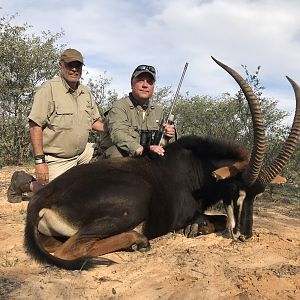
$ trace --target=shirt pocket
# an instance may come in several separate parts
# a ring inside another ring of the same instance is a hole
[[[74,113],[72,110],[72,109],[65,107],[57,107],[56,111],[54,115],[54,118],[52,123],[55,129],[55,131],[70,130],[73,128],[75,120],[74,119]]]
[[[146,124],[147,122],[147,129],[150,130],[157,130],[159,129],[161,124],[161,120],[160,120],[159,116],[156,115],[155,111],[151,111],[148,116],[147,120]]]

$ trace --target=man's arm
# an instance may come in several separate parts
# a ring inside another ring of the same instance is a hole
[[[41,127],[31,120],[29,120],[30,134],[32,146],[33,148],[34,156],[41,155],[43,155],[44,154],[43,149],[43,142],[42,127]]]
[[[35,157],[40,156],[40,157],[44,156],[43,145],[43,138],[42,127],[37,124],[31,120],[29,120],[30,134],[34,155]],[[46,162],[42,162],[40,163],[36,163],[35,166],[36,179],[42,184],[45,184],[49,182],[49,171]]]
[[[107,129],[113,144],[130,154],[134,154],[137,148],[141,147],[140,143],[139,133],[135,130],[134,125],[136,124],[131,124],[129,114],[126,108],[126,104],[120,103],[115,103],[109,112],[107,116]]]
[[[99,120],[95,121],[92,125],[92,129],[99,132],[104,132],[104,126],[103,122],[102,122]]]

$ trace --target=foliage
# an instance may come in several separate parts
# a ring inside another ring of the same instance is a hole
[[[112,80],[111,78],[107,78],[104,72],[104,75],[99,75],[97,79],[95,79],[89,78],[88,81],[87,86],[89,87],[98,107],[102,118],[104,117],[104,113],[108,110],[109,110],[112,105],[112,103],[118,99],[118,95],[116,91],[108,89],[109,85],[111,84]]]
[[[41,36],[29,35],[27,32],[30,26],[26,24],[20,26],[11,25],[13,17],[7,18],[0,18],[0,87],[1,91],[0,98],[0,159],[7,164],[19,164],[28,158],[29,154],[30,142],[28,132],[28,122],[27,118],[29,114],[35,88],[43,81],[50,78],[57,73],[57,64],[60,48],[54,44],[64,33],[59,33],[53,34],[49,32],[43,32]]]
[[[222,100],[221,102],[219,98],[213,98],[209,96],[194,96],[189,99],[181,99],[176,106],[175,113],[179,131],[180,131],[180,135],[185,135],[189,134],[205,136],[210,136],[216,138],[224,138],[236,141],[239,133],[241,131],[240,124],[237,120],[237,113],[236,104],[229,94],[225,94],[221,96]]]
[[[117,100],[118,99],[118,95],[116,91],[108,89],[108,88],[111,83],[112,79],[105,77],[105,72],[104,75],[99,75],[97,79],[95,79],[89,78],[87,85],[89,87],[98,107],[102,119],[104,118],[104,114],[111,108],[113,102]],[[98,132],[92,132],[89,138],[89,142],[95,142],[99,141],[99,138],[100,138],[101,140],[102,136],[100,133],[100,137]]]
[[[171,98],[172,94],[171,86],[164,86],[162,87],[156,86],[152,98],[153,102],[159,105],[167,112],[169,109],[172,103],[173,98],[172,97]]]

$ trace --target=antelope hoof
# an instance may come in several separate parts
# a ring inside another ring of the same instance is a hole
[[[191,238],[195,237],[199,235],[199,229],[198,231],[199,225],[200,224],[194,223],[193,224],[189,224],[184,230],[184,235],[189,238]]]
[[[151,249],[149,241],[148,240],[146,241],[132,244],[127,250],[130,251],[135,251],[146,252],[150,250]]]
[[[243,235],[241,234],[238,238],[240,241],[245,242],[250,241],[252,238],[252,234],[251,236]]]
[[[233,230],[227,229],[225,229],[222,233],[222,235],[223,237],[228,239],[232,239],[232,241],[237,241],[239,237],[239,235],[238,234],[234,234]]]
[[[147,241],[140,243],[137,245],[137,250],[141,252],[146,252],[150,250],[151,248],[149,241],[147,239]]]
[[[188,225],[184,230],[184,235],[189,238],[192,238],[200,235],[204,235],[212,233],[216,231],[216,229],[213,223],[210,222],[205,220],[205,217],[202,217],[194,223]]]

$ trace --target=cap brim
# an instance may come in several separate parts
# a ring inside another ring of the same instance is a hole
[[[134,72],[132,76],[132,79],[135,78],[141,74],[146,73],[150,74],[153,78],[155,81],[156,79],[156,75],[152,72],[147,69],[143,70],[142,70]]]
[[[84,65],[83,61],[79,60],[76,58],[64,58],[63,61],[67,63],[71,63],[72,62],[77,61],[83,64]]]

